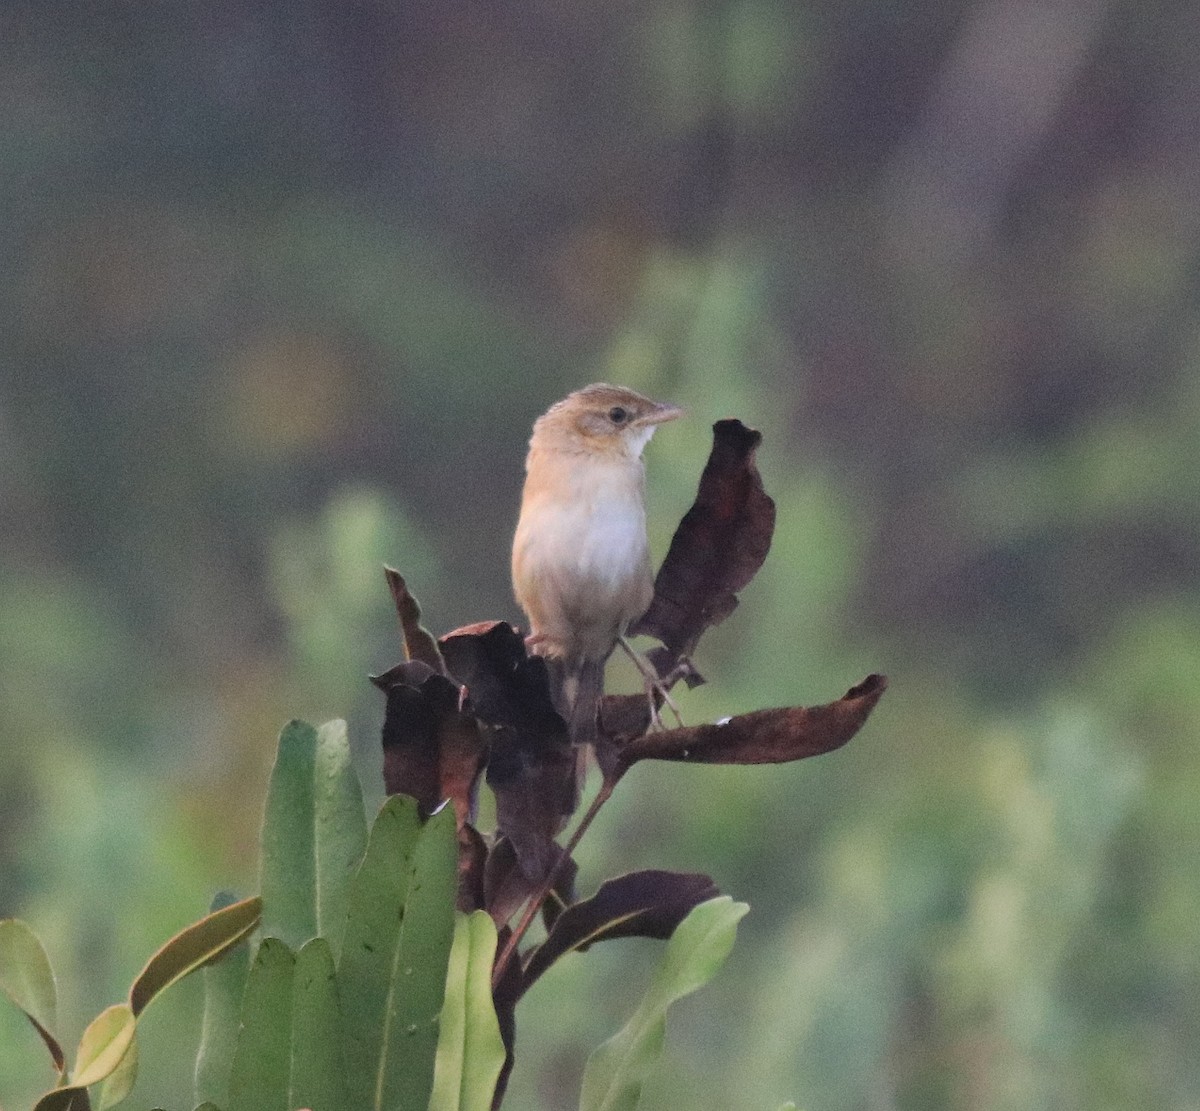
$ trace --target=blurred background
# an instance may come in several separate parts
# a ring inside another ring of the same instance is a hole
[[[590,380],[613,380],[688,407],[647,449],[652,539],[659,557],[693,495],[714,419],[736,415],[765,434],[758,462],[780,510],[774,550],[735,614],[696,654],[710,685],[683,697],[688,720],[835,698],[873,669],[893,684],[867,729],[840,753],[782,768],[638,767],[583,845],[581,886],[645,865],[704,870],[753,910],[716,982],[672,1013],[666,1063],[643,1100],[648,1110],[773,1108],[789,1097],[810,1111],[1200,1108],[1200,571],[1200,199],[1200,6],[1181,0],[674,1],[545,3],[218,0],[83,4],[7,0],[0,13],[0,910],[34,924],[59,970],[65,1040],[126,987],[160,941],[204,912],[217,888],[255,889],[259,808],[278,730],[289,717],[348,718],[363,777],[378,803],[380,696],[364,679],[400,656],[382,562],[403,569],[436,632],[482,618],[517,619],[506,570],[529,426],[551,402]],[[510,1106],[547,1111],[574,1106],[585,1054],[626,1019],[661,948],[623,941],[562,962],[523,1003]],[[198,986],[185,982],[147,1016],[142,1078],[129,1106],[188,1108]],[[33,1034],[6,1008],[0,1011],[0,1104],[12,1111],[51,1079]]]

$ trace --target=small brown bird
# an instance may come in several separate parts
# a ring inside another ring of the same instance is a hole
[[[654,591],[646,527],[642,452],[657,426],[684,414],[678,406],[653,401],[630,389],[595,383],[576,391],[550,408],[534,425],[526,466],[526,478],[512,555],[513,593],[530,621],[529,647],[547,659],[555,701],[575,740],[588,741],[594,736],[597,701],[602,691],[604,663],[631,623],[647,610]]]

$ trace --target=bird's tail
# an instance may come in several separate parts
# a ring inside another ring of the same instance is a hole
[[[598,703],[603,692],[604,660],[565,660],[552,658],[547,660],[555,707],[566,722],[571,740],[577,744],[591,744],[596,739]]]

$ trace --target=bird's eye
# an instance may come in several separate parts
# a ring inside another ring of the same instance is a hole
[[[625,422],[628,417],[628,411],[624,408],[619,406],[615,406],[609,410],[608,416],[614,424],[621,424]]]

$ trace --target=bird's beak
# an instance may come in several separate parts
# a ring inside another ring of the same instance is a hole
[[[656,403],[652,409],[640,417],[635,423],[642,426],[655,426],[681,417],[686,413],[682,407],[667,403]]]

